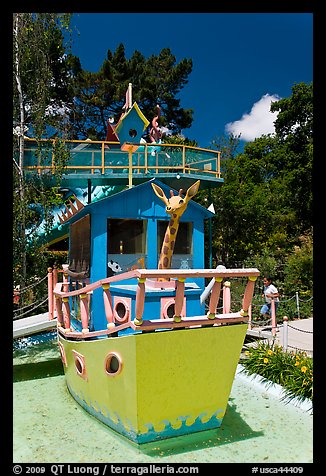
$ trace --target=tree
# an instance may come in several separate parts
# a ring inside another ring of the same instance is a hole
[[[300,224],[302,234],[312,226],[312,173],[313,151],[313,84],[298,83],[292,87],[292,94],[289,98],[285,98],[271,104],[271,112],[279,111],[275,125],[276,136],[279,141],[282,148],[282,165],[284,172],[287,176],[288,184],[289,200]]]
[[[222,187],[211,191],[211,197],[217,214],[213,224],[213,253],[227,265],[233,266],[260,255],[273,256],[278,263],[283,262],[304,233],[312,227],[312,215],[311,211],[312,199],[311,177],[313,144],[312,137],[312,85],[299,84],[293,87],[291,97],[283,99],[272,104],[272,109],[279,112],[275,125],[276,135],[264,135],[245,145],[242,153],[235,155],[231,153],[235,141],[230,139],[229,147],[226,143],[224,149],[223,173],[224,183]],[[198,198],[204,204],[208,193],[202,192]]]
[[[108,119],[113,116],[116,122],[119,118],[125,102],[125,94],[129,83],[133,83],[133,101],[137,102],[144,114],[149,120],[156,115],[156,104],[159,103],[161,108],[161,125],[165,126],[175,134],[179,133],[182,129],[191,127],[193,110],[186,110],[180,106],[180,100],[176,96],[187,82],[192,69],[192,59],[183,59],[176,65],[176,59],[169,48],[162,49],[158,56],[151,55],[147,60],[137,49],[129,60],[125,57],[125,47],[121,43],[113,53],[108,49],[107,56],[98,72],[80,71],[77,76],[78,80],[75,85],[75,96],[74,107],[70,114],[70,119],[74,129],[74,138],[84,139],[88,138],[101,140],[105,139]]]
[[[13,198],[14,210],[14,251],[15,279],[23,288],[26,278],[27,248],[27,231],[38,218],[36,210],[42,210],[46,219],[51,220],[49,211],[52,204],[57,201],[57,190],[47,184],[43,177],[27,181],[23,169],[24,163],[25,135],[28,130],[38,140],[39,146],[37,153],[41,158],[44,152],[41,140],[49,134],[49,126],[61,136],[65,136],[65,127],[66,109],[72,101],[71,93],[70,64],[72,60],[71,55],[65,55],[65,49],[63,31],[69,27],[70,14],[42,13],[15,13],[13,18],[14,66],[13,123],[14,131],[14,194]],[[56,173],[60,175],[67,157],[67,152],[58,138],[56,145],[56,162],[58,166]],[[31,207],[32,204],[37,205],[41,203],[41,207]]]

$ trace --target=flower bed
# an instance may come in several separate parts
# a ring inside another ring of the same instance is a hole
[[[282,347],[274,343],[266,342],[260,342],[252,347],[248,347],[240,361],[245,371],[248,375],[257,374],[268,381],[281,385],[284,389],[284,397],[288,399],[296,398],[301,401],[307,399],[313,400],[313,359],[303,351],[293,352],[283,352]]]

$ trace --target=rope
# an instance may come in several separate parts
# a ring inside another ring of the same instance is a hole
[[[48,297],[46,297],[43,301],[38,303],[32,308],[25,312],[20,314],[18,317],[14,317],[13,320],[15,320],[19,319],[25,315],[30,313],[30,312],[44,304],[46,301],[47,303]]]
[[[48,275],[45,275],[45,276],[35,283],[33,283],[25,287],[18,291],[16,291],[16,293],[21,294],[27,290],[36,286],[42,282],[46,279],[47,279]]]
[[[268,319],[264,321],[258,321],[252,320],[250,321],[251,323],[252,324],[257,322],[257,324],[258,322],[257,327],[266,325],[266,324],[271,322],[271,318]]]
[[[25,309],[34,305],[36,303],[29,303],[31,304],[26,304],[26,305],[21,307],[17,309],[14,309],[13,311],[14,315],[16,312],[16,314],[23,310],[24,309]]]
[[[293,325],[288,324],[288,328],[289,327],[293,329],[304,333],[313,334],[313,331],[310,331],[297,328],[292,326]]]

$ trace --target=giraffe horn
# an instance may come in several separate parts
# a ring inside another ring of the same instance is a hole
[[[179,196],[181,197],[183,193],[183,189],[180,189],[179,192]]]
[[[170,190],[170,196],[173,197],[174,195],[174,194],[172,190]]]

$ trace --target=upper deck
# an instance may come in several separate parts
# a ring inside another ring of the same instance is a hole
[[[156,177],[175,189],[186,188],[190,179],[194,181],[200,179],[202,188],[212,188],[222,184],[219,151],[177,144],[149,144],[145,143],[131,144],[129,150],[121,150],[120,144],[115,142],[86,140],[82,141],[68,140],[64,142],[70,155],[63,174],[61,185],[66,186],[87,186],[90,180],[93,185],[136,185]],[[25,139],[24,171],[28,173],[47,174],[53,175],[56,167],[55,156],[55,140],[41,140],[41,153],[39,153],[36,139]]]

